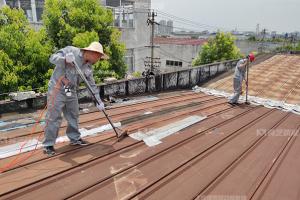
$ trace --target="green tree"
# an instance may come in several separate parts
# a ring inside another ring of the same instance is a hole
[[[0,50],[0,94],[2,94],[8,91],[9,91],[9,89],[17,90],[17,86],[18,78],[16,74],[14,73],[13,68],[13,62],[6,53],[2,50]]]
[[[1,53],[0,57],[1,69],[0,67],[1,80],[0,85],[1,93],[19,90],[26,90],[40,87],[43,92],[45,90],[45,86],[47,82],[45,75],[51,66],[48,60],[53,48],[47,37],[45,30],[43,29],[37,32],[32,29],[29,25],[29,23],[24,14],[23,10],[9,8],[8,6],[5,6],[0,9],[0,45]]]
[[[111,26],[113,23],[113,16],[111,10],[103,8],[100,4],[98,0],[47,0],[45,3],[45,8],[43,16],[43,21],[45,25],[47,33],[57,49],[59,49],[69,45],[73,45],[79,47],[85,47],[91,42],[97,40],[104,46],[105,53],[109,55],[110,59],[107,61],[102,61],[96,64],[94,68],[97,83],[107,75],[112,75],[118,78],[123,77],[127,69],[124,61],[125,45],[119,42],[120,32]]]
[[[296,45],[290,44],[286,44],[282,46],[276,48],[275,51],[276,52],[281,52],[296,51],[300,51],[300,42]]]
[[[248,41],[254,42],[258,41],[257,40],[256,36],[250,36],[248,39]]]
[[[138,78],[142,77],[142,73],[138,71],[136,71],[132,73],[132,76],[136,78]]]
[[[199,53],[198,57],[193,61],[193,66],[194,66],[216,62],[240,58],[242,56],[239,49],[238,49],[234,43],[235,39],[230,33],[228,33],[218,32],[215,38],[210,38],[207,43],[203,45],[202,49]]]

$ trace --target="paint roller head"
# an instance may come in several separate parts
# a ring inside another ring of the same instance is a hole
[[[118,134],[118,142],[122,141],[125,137],[128,137],[128,130],[122,130],[120,134]]]

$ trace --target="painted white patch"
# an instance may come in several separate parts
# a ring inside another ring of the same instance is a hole
[[[84,113],[88,113],[89,111],[90,110],[86,108],[81,111]]]
[[[4,158],[19,154],[20,152],[21,147],[23,146],[21,153],[22,153],[34,150],[36,146],[39,148],[42,146],[40,142],[36,139],[32,139],[24,142],[20,142],[15,144],[8,145],[3,147],[0,147],[0,158]]]
[[[129,136],[134,139],[140,141],[147,137],[147,135],[141,132],[138,132],[134,133],[129,135]]]
[[[1,147],[0,148],[0,158],[5,158],[16,155],[20,153],[20,149],[23,145],[24,146],[21,151],[21,153],[22,153],[34,150],[35,148],[38,149],[42,147],[42,143],[36,139],[34,137],[34,139],[22,142]],[[109,124],[88,130],[83,128],[79,129],[82,138],[89,136],[95,135],[105,131],[113,129],[111,128],[113,127]],[[69,138],[66,136],[61,136],[56,139],[56,143],[60,143],[69,141]],[[121,127],[121,123],[119,122],[113,124],[117,127]]]
[[[110,167],[111,174],[113,174],[117,173],[122,170],[134,165],[135,164],[131,162],[127,162],[125,163],[117,164],[113,166]]]
[[[205,119],[207,117],[203,116],[191,116],[184,119],[168,125],[159,128],[146,132],[141,132],[141,131],[131,134],[130,133],[130,137],[134,139],[139,141],[143,140],[147,146],[154,146],[160,144],[161,142],[160,140],[173,134],[196,123]]]
[[[126,159],[135,157],[142,153],[144,150],[140,149],[141,150],[132,151],[125,153],[120,154],[120,156],[121,158],[125,158]]]
[[[0,121],[0,127],[3,126],[7,125],[9,123],[2,121]]]
[[[147,112],[145,112],[144,115],[148,115],[154,113],[150,111]]]
[[[153,136],[145,138],[143,140],[147,146],[151,146],[150,147],[158,145],[162,143],[160,140]]]
[[[131,195],[136,193],[138,189],[142,187],[148,183],[148,181],[147,179],[142,172],[135,167],[134,168],[129,171],[130,172],[122,173],[113,177],[115,187],[116,197],[115,199],[121,200],[128,199]],[[116,172],[115,171],[114,167],[111,167],[111,174],[113,174]]]
[[[278,101],[269,99],[266,99],[254,96],[248,96],[248,100],[251,104],[256,105],[261,105],[267,108],[269,108],[273,109],[273,108],[281,110],[287,112],[292,112],[292,113],[300,115],[300,106],[298,105],[292,104],[288,104],[282,101]],[[230,93],[228,93],[224,91],[220,91],[213,89],[198,87],[197,88],[193,90],[196,92],[202,92],[206,94],[222,97],[230,98],[233,95]],[[239,102],[245,102],[246,98],[245,96],[241,96]]]

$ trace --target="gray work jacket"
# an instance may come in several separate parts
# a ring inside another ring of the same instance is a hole
[[[65,62],[65,56],[66,54],[71,52],[73,53],[75,57],[75,61],[85,76],[92,88],[95,93],[96,99],[100,100],[99,90],[95,83],[95,81],[93,77],[93,73],[91,64],[88,63],[84,64],[83,55],[83,53],[79,48],[71,46],[68,46],[64,48],[51,55],[49,61],[56,66],[48,84],[48,91],[52,91],[53,89],[56,85],[61,76],[63,76],[69,80],[71,85],[73,86],[72,88],[72,92],[76,93],[77,89],[78,91],[79,83],[82,81],[74,66]],[[58,84],[58,89],[62,91],[64,91],[64,86],[61,82],[61,84]]]

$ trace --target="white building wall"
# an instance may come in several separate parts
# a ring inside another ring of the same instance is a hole
[[[145,70],[144,61],[147,56],[150,56],[150,48],[145,46],[150,46],[150,39],[151,27],[147,25],[148,14],[150,10],[151,6],[151,0],[132,0],[133,4],[133,27],[122,27],[122,19],[115,24],[121,32],[121,41],[125,43],[127,51],[128,49],[126,60],[129,60],[129,55],[132,55],[133,62],[133,66],[128,66],[129,73],[136,71],[142,72]],[[110,0],[106,0],[106,4],[107,2]],[[120,8],[115,8],[118,9]],[[121,23],[121,28],[120,26]]]
[[[161,61],[161,67],[160,71],[164,72],[171,71],[178,69],[187,68],[192,66],[192,63],[193,59],[197,57],[200,50],[201,50],[201,46],[195,45],[184,45],[164,44],[159,44],[160,47],[155,49],[155,55],[156,57],[160,57]],[[183,66],[175,66],[167,65],[167,61],[172,61],[181,62]]]
[[[6,5],[6,1],[4,0],[0,0],[0,8],[5,5]]]

